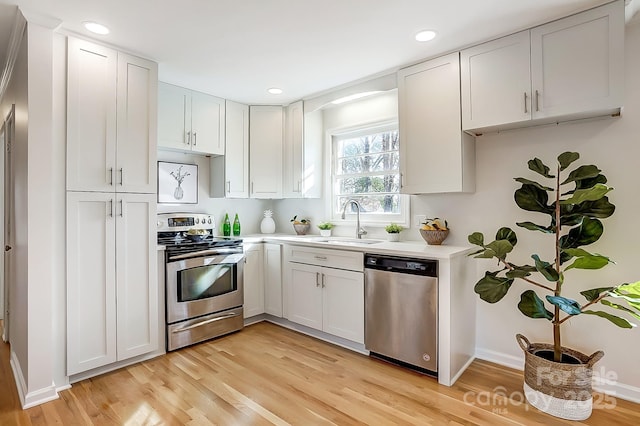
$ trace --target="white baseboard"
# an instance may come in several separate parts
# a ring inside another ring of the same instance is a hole
[[[640,388],[622,383],[618,382],[608,381],[595,377],[593,384],[593,389],[611,396],[636,403],[640,403]],[[524,356],[520,357],[501,353],[483,348],[476,348],[476,358],[481,359],[511,368],[524,371]]]
[[[51,385],[44,388],[29,392],[21,369],[20,364],[15,352],[11,351],[10,358],[10,364],[16,385],[22,408],[25,409],[30,408],[59,398],[59,396],[53,383]]]

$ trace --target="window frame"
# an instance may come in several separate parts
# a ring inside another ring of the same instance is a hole
[[[399,129],[398,119],[371,122],[358,125],[345,127],[337,129],[332,129],[327,132],[327,138],[329,143],[328,158],[328,188],[327,192],[328,202],[328,216],[333,223],[348,225],[356,222],[356,214],[346,210],[345,219],[341,219],[341,212],[334,212],[335,199],[339,196],[335,191],[336,185],[338,161],[336,146],[339,140],[364,136],[370,134]],[[400,212],[395,214],[388,214],[372,213],[374,214],[361,213],[360,218],[361,224],[374,227],[383,227],[392,222],[399,224],[405,227],[409,227],[410,205],[410,197],[404,193],[398,192]],[[398,178],[401,178],[399,168],[398,170]],[[397,154],[400,155],[400,149]],[[401,139],[399,143],[403,143]]]

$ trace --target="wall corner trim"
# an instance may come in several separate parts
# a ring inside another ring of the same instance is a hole
[[[44,388],[29,392],[27,388],[26,382],[21,369],[20,364],[15,352],[11,351],[10,359],[10,363],[21,404],[23,409],[31,408],[31,407],[42,404],[49,401],[60,398],[53,383],[51,385]]]

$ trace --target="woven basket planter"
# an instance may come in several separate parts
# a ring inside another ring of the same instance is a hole
[[[553,345],[536,343],[531,344],[528,339],[520,334],[516,334],[516,340],[525,353],[524,390],[525,396],[529,404],[546,413],[561,418],[571,420],[583,420],[590,417],[593,405],[592,390],[592,381],[593,365],[604,356],[604,352],[598,351],[589,356],[574,350],[562,347],[563,360],[570,361],[561,363],[552,361],[540,355],[551,352],[551,359],[554,349]]]
[[[302,224],[293,224],[294,229],[297,235],[306,235],[310,229],[310,225],[309,223],[306,223]]]

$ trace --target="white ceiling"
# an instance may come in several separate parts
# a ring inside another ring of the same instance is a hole
[[[18,5],[24,10],[62,20],[61,29],[93,38],[158,62],[160,80],[207,92],[225,98],[252,104],[283,104],[370,76],[390,71],[426,58],[523,29],[604,3],[605,0],[295,0],[1,0],[0,5]],[[0,61],[8,41],[7,15],[12,8],[0,7]],[[89,20],[102,23],[112,29],[108,36],[91,36],[80,24]],[[414,40],[414,33],[422,29],[435,29],[439,35],[434,41],[419,43]],[[275,96],[265,92],[271,86],[281,87],[285,93]]]

